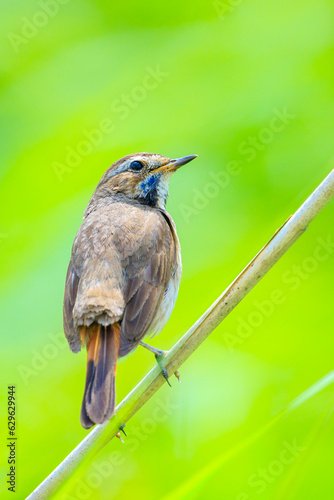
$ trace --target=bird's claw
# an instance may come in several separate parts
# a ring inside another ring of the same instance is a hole
[[[124,429],[125,425],[124,422],[123,424],[121,424],[120,429],[121,433],[122,431],[123,433],[127,438],[127,435]]]
[[[119,428],[119,429],[127,438],[127,435],[125,431],[124,430],[125,425],[126,424],[122,423]],[[121,436],[121,433],[119,432],[114,436],[117,437],[124,445],[124,442]]]
[[[117,437],[124,445],[124,442],[121,436],[120,432],[119,432],[114,436]]]
[[[165,369],[166,368],[162,369],[162,374],[169,386],[171,387],[171,385],[169,381],[167,370]]]
[[[163,358],[167,353],[168,351],[161,350],[153,347],[141,341],[140,344],[141,345],[149,350],[153,353],[154,353],[156,360],[161,369],[162,374],[169,386],[171,386],[170,382],[169,381],[168,373],[163,363]],[[180,384],[181,381],[179,372],[176,370],[174,373]]]
[[[180,374],[177,369],[174,373],[174,374],[177,379],[180,384],[181,382]]]
[[[171,387],[171,385],[169,381],[168,373],[163,363],[162,358],[166,355],[167,351],[161,351],[161,353],[160,355],[156,354],[155,355],[157,362],[161,369],[162,374],[169,386]]]

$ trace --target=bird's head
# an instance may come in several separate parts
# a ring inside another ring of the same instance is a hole
[[[178,168],[194,159],[197,155],[186,156],[178,159],[171,159],[158,154],[146,153],[139,153],[124,157],[113,164],[104,174],[97,188],[96,192],[103,196],[117,194],[150,206],[155,207],[164,208],[168,194],[169,182],[171,176]]]

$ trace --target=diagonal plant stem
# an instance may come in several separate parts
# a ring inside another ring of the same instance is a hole
[[[294,214],[283,225],[222,294],[198,320],[180,339],[164,357],[164,364],[169,374],[175,372],[180,366],[196,349],[262,278],[306,229],[308,225],[334,196],[334,169]],[[116,408],[116,413],[107,424],[96,426],[87,436],[41,484],[30,495],[26,500],[46,499],[59,490],[64,483],[83,462],[89,463],[98,452],[119,432],[121,426],[127,422],[157,391],[165,382],[159,367],[155,366]]]

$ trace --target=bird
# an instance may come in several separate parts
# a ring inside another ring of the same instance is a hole
[[[86,378],[80,416],[81,425],[86,429],[109,420],[115,411],[115,383],[117,360],[128,355],[140,344],[158,354],[163,352],[143,342],[144,337],[157,335],[167,322],[175,305],[181,278],[181,251],[174,221],[165,208],[168,195],[170,178],[177,169],[195,159],[197,154],[174,159],[154,153],[138,153],[123,157],[107,169],[98,184],[84,212],[83,221],[74,240],[66,277],[63,310],[64,331],[71,350],[76,354],[85,346],[87,350]],[[162,365],[163,374],[168,381],[168,376]]]

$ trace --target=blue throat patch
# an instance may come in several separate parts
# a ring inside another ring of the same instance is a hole
[[[161,174],[151,175],[146,178],[140,185],[142,192],[140,198],[140,202],[146,204],[150,206],[156,206],[158,195],[157,190]]]

